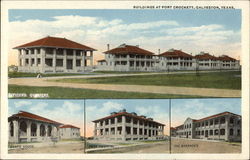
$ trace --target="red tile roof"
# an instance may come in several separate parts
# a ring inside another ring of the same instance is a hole
[[[59,127],[62,128],[75,128],[79,129],[81,128],[71,125],[63,125]]]
[[[65,38],[51,37],[49,36],[38,40],[27,43],[13,48],[16,49],[22,48],[39,47],[53,47],[60,48],[75,49],[86,50],[90,50],[94,51],[96,50],[92,48],[81,44],[67,39]]]
[[[218,59],[222,61],[235,61],[237,60],[233,58],[226,55],[221,55],[223,56],[219,56]]]
[[[118,47],[104,52],[106,54],[130,54],[145,55],[153,55],[155,54],[151,52],[143,49],[136,46],[129,45],[123,44]]]
[[[23,111],[19,111],[18,113],[11,116],[8,118],[16,117],[21,118],[25,118],[32,119],[44,122],[56,124],[63,124],[43,117],[39,116],[38,115]]]
[[[135,118],[146,121],[152,122],[162,125],[166,126],[164,124],[151,120],[147,118],[141,117],[143,116],[139,116],[126,112],[119,112],[117,113],[112,115],[99,119],[93,121],[91,122],[96,122],[112,118],[117,117],[123,115],[124,115]]]
[[[161,54],[158,55],[160,56],[169,57],[173,57],[188,58],[192,58],[193,56],[180,50],[171,49],[171,50],[165,52]]]
[[[207,53],[203,53],[205,54],[199,54],[195,56],[196,59],[203,60],[220,60],[218,58]]]
[[[198,122],[206,120],[213,118],[220,117],[225,115],[232,114],[230,115],[241,116],[230,112],[223,112],[218,114],[217,114],[203,118],[198,120],[194,120],[194,122]]]

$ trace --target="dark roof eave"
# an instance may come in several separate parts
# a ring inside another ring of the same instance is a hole
[[[48,46],[38,45],[40,46],[36,46],[24,47],[19,46],[12,48],[15,49],[30,48],[42,47],[53,48],[57,48],[72,49],[80,50],[89,51],[98,51],[96,49],[92,48],[88,49],[76,48],[70,48],[58,46]]]

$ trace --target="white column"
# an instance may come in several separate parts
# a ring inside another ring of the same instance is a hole
[[[13,131],[14,133],[13,134],[14,142],[19,142],[19,124],[17,120],[14,120],[13,123]]]
[[[37,129],[36,133],[38,138],[40,137],[40,123],[37,123]]]
[[[31,140],[31,122],[29,121],[27,121],[27,141],[30,142]]]
[[[137,135],[139,136],[140,127],[139,120],[137,120]]]
[[[67,50],[65,49],[63,49],[63,64],[64,72],[68,71],[67,70]]]
[[[90,56],[91,60],[90,64],[92,69],[93,69],[93,51],[90,51]]]
[[[25,50],[23,49],[21,49],[22,56],[21,60],[22,58],[22,66],[25,66],[25,59],[26,55],[25,54]]]
[[[20,62],[21,60],[21,49],[18,49],[18,66],[21,66]]]
[[[109,131],[108,129],[108,135],[111,135],[111,119],[109,119],[108,122],[108,127]]]
[[[115,135],[117,135],[117,117],[115,117]]]
[[[31,67],[31,50],[30,49],[26,49],[28,50],[28,57],[29,61],[28,66]]]
[[[82,61],[81,65],[83,69],[84,72],[85,70],[85,64],[86,54],[87,52],[86,51],[82,51]]]
[[[53,61],[52,59],[53,62],[52,63],[53,71],[55,74],[56,70],[56,48],[54,48],[53,51]]]
[[[144,136],[145,132],[144,134],[145,126],[145,122],[143,122],[142,134],[144,138],[145,134]]]
[[[35,57],[34,60],[34,64],[37,68],[37,55],[38,49],[36,47],[34,50]]]
[[[94,137],[97,136],[97,128],[96,130],[97,126],[97,123],[95,123],[94,126]]]
[[[73,67],[72,67],[74,72],[76,72],[76,50],[73,50]]]
[[[133,137],[133,118],[131,116],[131,134]]]
[[[122,116],[122,139],[125,140],[125,135],[126,137],[125,133],[126,135],[125,128],[126,130],[125,122],[126,124],[125,120],[126,122],[126,117],[124,116]]]
[[[43,73],[44,73],[45,65],[45,53],[46,55],[45,51],[46,53],[45,48],[41,48],[40,52],[41,50],[41,67],[40,72]]]

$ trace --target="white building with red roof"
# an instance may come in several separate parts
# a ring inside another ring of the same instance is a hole
[[[72,125],[66,124],[68,125],[64,125],[60,126],[60,138],[63,139],[79,139],[80,137],[80,128]]]
[[[141,48],[139,46],[135,46],[124,44],[112,49],[109,49],[109,44],[108,46],[108,50],[104,52],[105,56],[105,60],[100,60],[98,63],[98,70],[122,71],[151,71],[155,70],[156,63],[157,59],[155,57],[154,53]]]
[[[175,127],[171,127],[171,136],[174,137],[184,138],[195,139],[217,140],[230,141],[241,141],[241,132],[242,134],[241,125],[241,116],[230,112],[224,112],[217,114],[203,118],[196,120],[198,119],[187,118],[183,124],[179,126]]]
[[[182,51],[182,50],[171,49],[167,51],[158,55],[160,61],[159,64],[159,68],[162,70],[168,71],[173,70],[195,70],[196,66],[196,62],[193,56],[189,54]]]
[[[16,114],[14,114],[9,117],[8,116],[9,136],[9,141],[10,143],[31,142],[40,142],[56,140],[65,139],[80,138],[80,129],[77,127],[70,125],[65,125],[59,122],[34,114],[24,111],[20,111]],[[65,133],[62,137],[60,133]],[[63,129],[66,128],[65,130]],[[70,129],[73,128],[75,129]]]
[[[65,38],[51,37],[49,36],[44,38],[31,42],[21,45],[15,47],[13,48],[18,50],[18,71],[21,72],[45,73],[76,73],[83,72],[87,70],[92,70],[93,66],[93,51],[97,51],[92,48],[76,42],[69,40]]]
[[[146,116],[142,115],[138,116],[135,112],[129,113],[125,111],[125,109],[118,112],[112,112],[111,115],[92,121],[93,123],[94,121],[94,139],[96,140],[111,141],[117,141],[150,140],[159,140],[164,139],[164,126],[166,125],[159,122],[153,120],[153,118],[147,118]]]

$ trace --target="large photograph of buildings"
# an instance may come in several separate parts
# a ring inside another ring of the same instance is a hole
[[[241,14],[240,10],[154,10],[65,10],[9,10],[9,24],[10,28],[8,72],[9,98],[35,98],[29,94],[45,93],[47,98],[177,98],[204,97],[241,97]],[[227,21],[227,19],[234,19],[234,21]],[[191,17],[192,21],[187,20]]]

